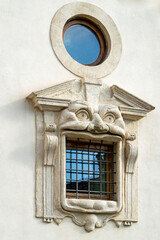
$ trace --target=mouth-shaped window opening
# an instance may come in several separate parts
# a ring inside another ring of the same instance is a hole
[[[116,143],[107,144],[102,140],[98,141],[94,141],[83,139],[71,139],[67,138],[66,141],[66,198],[79,199],[84,199],[107,200],[112,200],[112,201],[116,200],[116,162],[114,157],[116,153],[115,148]]]

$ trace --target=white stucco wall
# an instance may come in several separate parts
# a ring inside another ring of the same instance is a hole
[[[121,34],[123,46],[123,54],[119,65],[115,71],[104,80],[110,85],[115,84],[155,106],[155,110],[139,122],[139,222],[131,227],[123,227],[119,229],[111,222],[101,229],[97,229],[91,233],[85,232],[83,228],[77,226],[69,219],[65,219],[60,225],[43,223],[40,219],[35,218],[35,172],[35,162],[34,158],[35,144],[35,133],[34,110],[25,99],[30,93],[75,78],[75,76],[65,69],[56,58],[52,50],[49,38],[49,30],[51,21],[54,14],[61,6],[71,1],[65,0],[13,0],[0,0],[0,121],[1,125],[0,144],[0,158],[1,162],[0,173],[0,240],[33,240],[52,239],[78,240],[115,239],[143,239],[147,240],[159,238],[160,188],[160,134],[159,123],[160,113],[159,109],[160,103],[160,82],[159,78],[160,72],[160,1],[156,0],[97,0],[85,1],[99,6],[111,16],[116,24]]]

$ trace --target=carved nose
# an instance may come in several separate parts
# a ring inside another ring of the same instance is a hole
[[[103,122],[100,116],[98,115],[100,114],[94,113],[92,123],[93,123],[95,127],[100,128],[102,127],[103,123]]]
[[[91,132],[105,132],[103,131],[107,132],[109,129],[109,127],[105,125],[104,124],[100,116],[98,115],[100,114],[94,113],[92,122],[90,123],[87,130]]]

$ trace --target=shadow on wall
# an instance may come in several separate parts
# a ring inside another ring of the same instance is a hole
[[[18,161],[18,164],[23,164],[21,165],[26,166],[33,170],[34,165],[34,161],[35,133],[35,126],[34,111],[32,107],[25,99],[21,99],[21,100],[16,101],[1,107],[0,110],[1,126],[2,126],[0,138],[1,148],[1,154],[6,161]]]
[[[0,118],[1,126],[0,143],[1,149],[0,153],[1,159],[4,163],[3,170],[6,177],[5,185],[8,180],[9,184],[6,186],[12,186],[13,191],[18,194],[12,195],[12,202],[15,198],[15,202],[19,196],[19,206],[26,203],[26,207],[24,211],[29,211],[26,209],[30,206],[33,218],[35,215],[35,193],[34,195],[35,189],[34,181],[35,177],[35,127],[34,110],[24,98],[19,100],[0,107]]]

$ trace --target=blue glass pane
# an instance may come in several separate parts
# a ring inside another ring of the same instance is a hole
[[[64,40],[64,44],[67,51],[73,59],[82,64],[90,64],[97,60],[98,57],[100,53],[100,44],[98,39],[95,33],[88,27],[84,25],[80,24],[76,24],[71,26],[65,31],[63,42]]]

